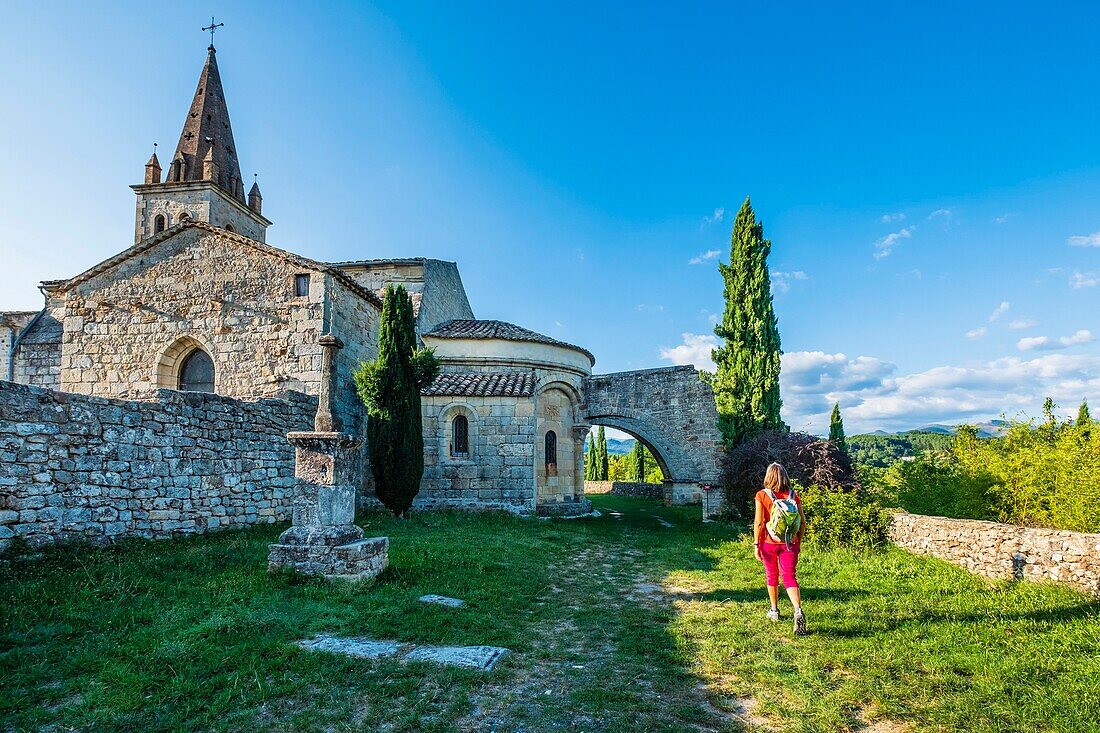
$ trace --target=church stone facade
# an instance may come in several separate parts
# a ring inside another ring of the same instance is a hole
[[[586,350],[502,321],[476,320],[455,263],[423,258],[373,259],[326,263],[268,245],[260,189],[254,182],[246,194],[214,48],[210,48],[176,148],[165,172],[154,152],[136,192],[135,243],[114,256],[68,278],[41,282],[46,304],[40,312],[0,312],[0,348],[8,359],[0,379],[41,389],[0,389],[0,448],[16,461],[0,474],[0,530],[35,524],[39,493],[28,490],[17,457],[35,431],[18,421],[33,411],[19,401],[108,400],[158,425],[145,405],[177,392],[240,402],[242,414],[251,414],[255,403],[292,394],[316,401],[322,378],[322,335],[336,336],[343,344],[336,357],[335,416],[344,431],[364,435],[364,415],[350,377],[361,362],[375,358],[382,293],[388,284],[402,284],[412,295],[419,339],[441,357],[441,375],[422,395],[426,470],[417,506],[493,507],[550,514],[584,512],[583,442],[590,425],[584,399],[596,358]],[[690,487],[717,477],[716,461],[699,447],[716,445],[712,403],[693,386],[682,407],[675,393],[671,410],[702,414],[703,442],[666,449],[688,451],[669,481]],[[639,404],[624,426],[653,448],[678,441],[676,425],[646,424]],[[363,447],[361,503],[369,503],[374,493]],[[62,463],[36,473],[38,484],[54,485],[51,471],[65,473]],[[264,514],[273,521],[287,515],[277,501]],[[599,422],[616,427],[616,414],[602,414]],[[53,503],[92,501],[76,494]],[[110,454],[109,446],[90,446],[88,452]],[[302,429],[298,412],[286,429]],[[272,470],[272,478],[285,478],[286,470]],[[271,451],[285,456],[285,445]]]

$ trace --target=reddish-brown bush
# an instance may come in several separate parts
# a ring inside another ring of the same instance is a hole
[[[725,492],[727,511],[736,516],[751,516],[754,495],[761,489],[766,469],[770,463],[777,462],[785,467],[791,479],[805,486],[816,485],[825,489],[847,491],[857,489],[858,483],[850,459],[830,442],[805,433],[778,431],[766,431],[744,441],[726,454],[723,465],[723,488]]]

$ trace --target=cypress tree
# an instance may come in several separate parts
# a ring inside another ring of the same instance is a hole
[[[645,482],[645,456],[644,447],[640,440],[636,440],[632,454],[633,475],[634,481],[641,482]]]
[[[839,404],[835,402],[831,417],[830,426],[829,441],[835,445],[840,452],[847,454],[847,450],[846,439]]]
[[[1084,399],[1080,405],[1075,424],[1079,427],[1089,426],[1091,423],[1091,419],[1087,403],[1087,399]]]
[[[598,459],[598,449],[596,443],[595,436],[589,435],[588,449],[585,458],[585,481],[591,481],[596,480],[596,474]]]
[[[747,436],[762,430],[787,429],[780,416],[781,401],[779,384],[781,343],[772,299],[767,259],[772,243],[764,238],[762,224],[757,223],[749,198],[745,199],[736,217],[732,233],[729,265],[718,263],[724,282],[725,309],[722,322],[715,327],[715,333],[724,343],[711,354],[718,370],[710,381],[714,389],[719,418],[719,426],[726,446],[732,448]]]
[[[354,376],[358,394],[368,410],[367,435],[371,469],[376,483],[376,493],[380,501],[398,518],[406,514],[419,490],[424,468],[423,440],[420,389],[435,380],[440,366],[432,350],[417,349],[412,302],[404,286],[386,286],[379,331],[378,356],[374,362],[364,362]]]
[[[598,439],[598,454],[599,458],[598,479],[602,481],[609,481],[609,461],[607,449],[606,434],[603,426],[601,425],[598,430],[597,441]]]

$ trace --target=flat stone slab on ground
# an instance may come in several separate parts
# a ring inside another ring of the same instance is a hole
[[[319,635],[313,639],[296,642],[299,646],[307,650],[331,652],[359,658],[374,659],[396,655],[400,650],[400,645],[394,642],[378,641],[360,637],[349,638],[326,635]]]
[[[379,641],[364,637],[343,637],[321,634],[311,639],[298,641],[297,645],[305,650],[327,652],[359,658],[372,659],[395,656],[408,661],[426,661],[471,669],[490,670],[510,651],[506,648],[487,646],[452,647],[406,644],[388,641]]]
[[[466,605],[465,601],[461,599],[432,594],[419,597],[420,602],[436,604],[451,607],[461,607]]]
[[[442,664],[473,669],[491,670],[499,660],[509,651],[505,648],[486,646],[458,647],[445,647],[424,646],[414,648],[404,658],[410,661],[432,661]]]

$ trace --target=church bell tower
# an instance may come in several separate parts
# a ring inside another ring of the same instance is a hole
[[[137,196],[135,243],[189,219],[206,222],[261,242],[265,241],[266,228],[272,223],[261,214],[262,196],[255,182],[246,196],[216,58],[216,50],[211,43],[179,141],[168,165],[166,178],[162,181],[162,168],[155,152],[146,165],[144,183],[131,186]]]

